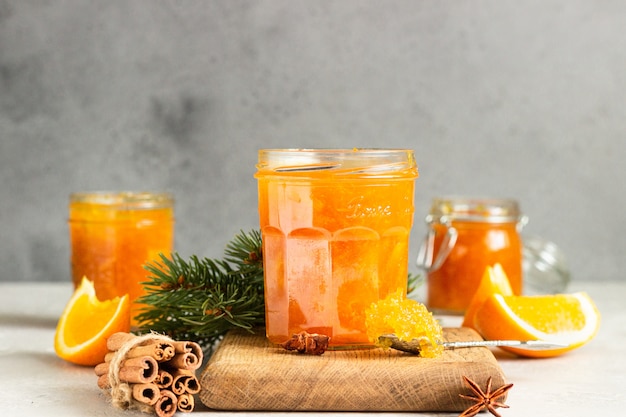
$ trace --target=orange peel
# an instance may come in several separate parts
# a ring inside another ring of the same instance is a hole
[[[55,351],[60,358],[75,364],[92,366],[104,362],[104,358],[107,352],[107,338],[115,332],[130,332],[130,304],[128,295],[102,301],[97,298],[93,282],[84,277],[68,302],[58,322],[55,334],[54,343]]]

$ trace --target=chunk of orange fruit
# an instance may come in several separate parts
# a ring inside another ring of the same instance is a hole
[[[390,294],[384,299],[371,304],[365,311],[365,322],[368,338],[373,342],[377,343],[379,336],[386,334],[395,334],[400,340],[409,342],[418,339],[420,346],[420,356],[433,358],[442,355],[444,347],[438,342],[443,341],[443,330],[439,323],[422,303],[405,297],[403,292],[400,288],[397,292]]]
[[[96,296],[93,282],[84,277],[68,302],[61,316],[57,325],[54,342],[54,347],[58,356],[65,360],[75,364],[92,366],[104,362],[104,358],[107,352],[107,338],[115,332],[130,332],[130,307],[129,296],[116,297],[110,300],[100,301]]]
[[[505,339],[518,340],[541,340],[569,344],[568,346],[545,350],[532,350],[510,347],[504,349],[522,356],[531,357],[551,357],[559,355],[579,347],[591,340],[597,333],[600,322],[600,313],[591,298],[584,291],[579,293],[530,296],[520,296],[504,295],[495,293],[486,299],[478,309],[473,318],[473,327],[487,340]]]
[[[507,296],[513,295],[513,291],[507,276],[501,264],[497,263],[492,266],[488,266],[485,270],[478,287],[466,310],[462,326],[467,327],[474,328],[474,316],[483,303],[493,294],[501,294]]]

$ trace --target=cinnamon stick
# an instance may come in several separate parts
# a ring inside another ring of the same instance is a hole
[[[117,351],[109,351],[105,356],[104,360],[106,364],[107,363],[110,363],[113,359],[115,356]]]
[[[195,342],[189,341],[174,341],[173,344],[176,353],[192,353],[197,356],[201,361],[203,357],[203,352],[199,344]]]
[[[171,342],[160,340],[150,340],[142,343],[130,349],[126,356],[127,358],[150,356],[159,362],[170,360],[176,353],[174,346]],[[129,333],[118,332],[110,336],[107,340],[107,347],[110,352],[105,357],[105,362],[110,362],[115,352],[122,348],[124,344],[134,340],[138,337]]]
[[[132,394],[134,399],[140,402],[148,405],[152,405],[156,404],[160,397],[160,391],[157,385],[150,383],[146,384],[132,384]]]
[[[141,357],[137,357],[128,359],[124,361],[122,367],[120,368],[119,375],[120,380],[132,383],[145,383],[152,382],[156,377],[158,373],[158,365],[155,359],[149,356],[145,356]]]
[[[107,389],[111,388],[111,385],[109,381],[108,374],[107,375],[106,373],[98,377],[97,384],[100,389]]]
[[[94,371],[97,377],[108,373],[109,369],[109,364],[105,362],[103,363],[101,363],[95,366]]]
[[[158,365],[155,359],[148,356],[133,358],[124,361],[119,369],[119,380],[128,383],[151,383],[158,375]],[[105,362],[97,365],[94,369],[95,374],[100,377],[98,379],[98,384],[100,388],[105,388],[110,387],[110,383],[108,375],[110,367],[110,363]]]
[[[137,337],[131,333],[122,332],[118,332],[111,335],[107,340],[107,346],[108,350],[113,352],[118,350],[127,342]]]
[[[154,383],[161,389],[168,388],[170,387],[173,381],[173,377],[172,374],[167,371],[163,369],[159,369],[157,376],[153,382]]]
[[[178,407],[177,406],[178,401],[176,396],[171,391],[167,390],[161,390],[159,399],[157,401],[154,406],[155,407],[155,411],[158,417],[169,417],[173,416],[176,412]]]
[[[146,355],[150,356],[160,362],[168,361],[173,358],[175,354],[175,350],[171,343],[167,342],[159,341],[148,344],[134,347],[129,351],[127,356],[129,358],[145,356]]]
[[[179,411],[186,413],[193,411],[195,405],[195,401],[193,395],[191,394],[182,394],[178,396],[177,401],[178,399],[177,407]]]
[[[200,385],[194,372],[188,370],[180,369],[172,373],[173,379],[171,390],[174,394],[179,395],[186,393],[193,394],[197,394],[200,390]]]
[[[98,387],[108,390],[114,406],[124,409],[132,408],[144,411],[154,410],[159,417],[172,417],[177,411],[191,412],[195,405],[194,395],[200,392],[200,384],[194,372],[202,365],[203,355],[201,346],[194,342],[176,342],[167,337],[153,334],[138,336],[128,333],[116,333],[107,340],[108,352],[104,361],[93,369],[98,378]]]
[[[175,354],[173,358],[168,362],[168,365],[173,368],[190,370],[194,370],[198,369],[201,365],[202,361],[202,357],[198,357],[197,354],[190,352],[183,353],[179,353]]]

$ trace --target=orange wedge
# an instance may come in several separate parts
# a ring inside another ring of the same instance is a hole
[[[462,326],[467,327],[474,328],[474,316],[483,303],[493,294],[501,294],[507,296],[513,295],[512,288],[505,272],[500,264],[496,263],[493,267],[489,266],[486,268],[480,283],[465,313]]]
[[[84,277],[79,286],[71,297],[62,314],[57,325],[54,343],[55,350],[58,356],[65,360],[75,364],[92,366],[104,362],[104,358],[108,350],[106,345],[108,337],[115,332],[130,332],[130,305],[128,295],[101,302],[96,296],[93,282]]]
[[[584,292],[569,294],[543,295],[535,296],[508,296],[500,294],[494,294],[486,299],[476,312],[474,316],[473,327],[487,340],[505,339],[520,340],[542,340],[570,344],[567,347],[536,351],[508,347],[504,349],[522,356],[533,357],[550,357],[559,355],[579,347],[591,340],[597,332],[600,324],[600,313],[591,298]]]

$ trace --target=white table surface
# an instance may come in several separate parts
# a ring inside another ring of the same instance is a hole
[[[75,366],[60,359],[54,354],[53,339],[57,320],[72,291],[70,284],[48,283],[0,283],[0,416],[140,416],[145,414],[114,409],[97,386],[92,368]],[[622,416],[626,407],[626,282],[579,282],[571,285],[568,291],[586,290],[596,302],[602,315],[601,329],[595,339],[581,348],[560,357],[547,359],[523,359],[514,357],[498,350],[494,352],[509,382],[514,384],[507,401],[510,409],[499,409],[502,417],[527,416]],[[198,402],[192,416],[262,416],[311,415],[311,413],[283,412],[224,412],[207,410]],[[457,413],[419,413],[419,415],[440,417],[457,416]],[[372,413],[324,413],[328,415],[372,415]],[[416,415],[416,413],[386,413],[390,415]]]

